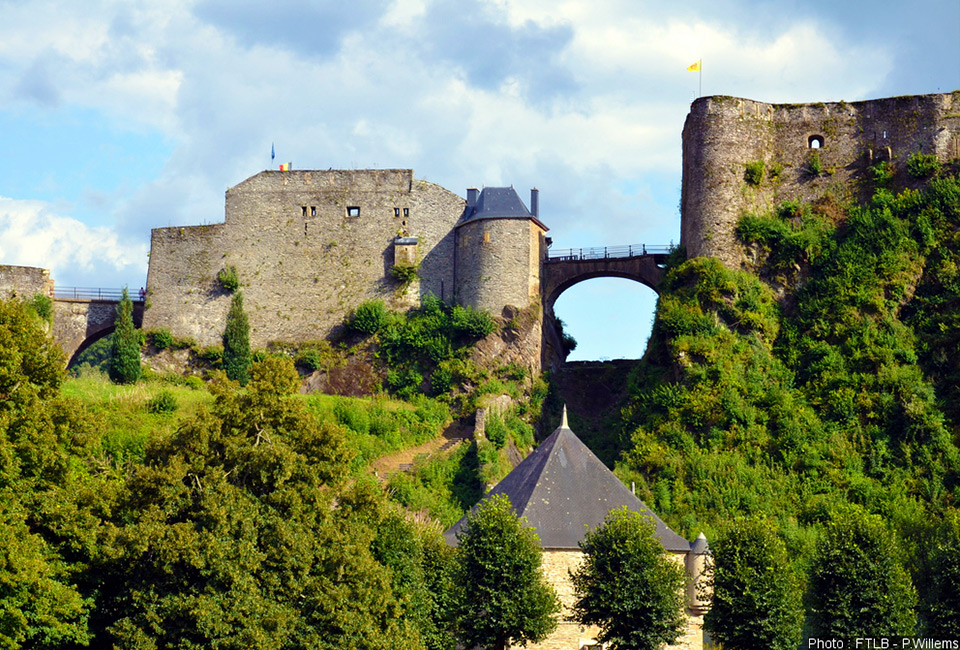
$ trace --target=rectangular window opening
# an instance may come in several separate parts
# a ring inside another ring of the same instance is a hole
[[[394,215],[395,217],[399,217],[400,215],[400,208],[396,207],[394,209]]]
[[[403,208],[403,215],[404,217],[408,217],[409,215],[409,208]]]
[[[352,217],[359,217],[360,213],[360,206],[348,206],[347,209],[347,216]]]
[[[307,214],[307,208],[306,206],[302,206],[302,216],[305,218]]]
[[[316,217],[317,211],[316,206],[311,206],[310,210],[311,216],[312,217]]]

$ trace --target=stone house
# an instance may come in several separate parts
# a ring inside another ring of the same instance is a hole
[[[707,547],[703,534],[692,544],[674,532],[625,486],[583,443],[569,427],[565,412],[562,424],[489,492],[487,497],[499,494],[508,495],[515,512],[536,529],[543,551],[543,571],[560,596],[562,607],[558,629],[542,643],[526,646],[532,650],[580,650],[596,646],[597,627],[583,627],[569,619],[575,596],[568,573],[578,567],[584,556],[579,546],[586,532],[600,525],[611,510],[623,507],[651,518],[655,525],[657,536],[672,559],[684,567],[688,578],[686,601],[687,631],[671,649],[702,650],[705,646],[702,626],[707,604],[696,597],[696,587],[702,576]],[[465,516],[445,533],[446,541],[455,547],[458,535],[466,521]]]

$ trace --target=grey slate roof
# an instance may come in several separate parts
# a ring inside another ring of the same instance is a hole
[[[540,223],[538,218],[533,215],[527,208],[516,192],[513,187],[485,187],[480,192],[476,205],[472,207],[468,206],[464,214],[460,224],[483,219],[530,219]]]
[[[588,529],[594,530],[611,510],[624,506],[631,510],[651,517],[656,527],[656,533],[666,550],[676,552],[689,552],[691,544],[674,532],[625,486],[579,439],[564,423],[486,495],[507,494],[515,512],[537,530],[543,548],[560,549],[576,549]],[[456,536],[466,522],[465,516],[445,533],[446,541],[455,547],[458,543]]]

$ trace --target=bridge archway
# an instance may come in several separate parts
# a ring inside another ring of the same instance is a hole
[[[633,279],[620,276],[595,276],[590,278],[583,278],[567,287],[557,298],[551,308],[551,317],[563,321],[563,332],[577,341],[577,347],[566,357],[565,361],[605,361],[619,359],[640,359],[646,350],[659,295],[648,286]]]
[[[641,283],[658,294],[664,271],[661,265],[666,261],[666,254],[658,253],[619,257],[586,258],[582,256],[574,259],[556,258],[548,259],[543,268],[542,293],[544,301],[544,307],[548,314],[553,315],[553,308],[556,301],[564,291],[581,282],[600,277],[622,278]]]
[[[70,357],[67,367],[71,368],[75,365],[82,354],[94,344],[112,334],[115,330],[115,326],[111,325],[112,326],[99,330],[85,339],[76,349]]]

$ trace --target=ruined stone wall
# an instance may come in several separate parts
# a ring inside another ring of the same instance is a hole
[[[457,257],[456,300],[459,304],[469,306],[499,315],[504,306],[509,305],[523,309],[540,297],[540,280],[545,247],[543,229],[531,219],[482,219],[465,223],[457,229]]]
[[[889,161],[896,171],[895,183],[910,185],[906,171],[907,158],[915,152],[936,155],[941,161],[960,157],[960,93],[900,97],[848,103],[772,104],[730,97],[705,97],[694,101],[683,130],[683,175],[681,205],[681,241],[690,256],[716,256],[733,269],[741,266],[742,256],[733,231],[741,214],[766,211],[785,200],[813,201],[829,196],[839,201],[857,197],[861,188],[866,191],[868,167],[881,161]],[[747,164],[757,161],[764,162],[765,176],[758,187],[745,181]],[[817,156],[824,171],[820,176],[810,173],[811,157]],[[822,146],[812,150],[812,141]]]
[[[18,297],[24,300],[29,300],[36,294],[40,294],[53,297],[54,283],[50,276],[50,270],[41,268],[12,265],[0,265],[0,300],[12,297]]]
[[[431,293],[451,302],[454,282],[454,225],[463,213],[465,200],[441,187],[413,178],[413,170],[360,170],[352,171],[323,171],[261,172],[226,192],[226,216],[224,224],[153,230],[144,328],[168,328],[175,336],[191,338],[203,345],[219,344],[231,296],[220,287],[216,274],[222,269],[235,266],[241,283],[251,328],[251,344],[258,348],[273,340],[293,341],[318,340],[329,335],[352,309],[369,298],[383,298],[393,309],[411,306],[407,297],[399,294],[389,272],[394,263],[394,239],[399,235],[419,238],[416,253],[421,278],[415,287],[421,295]]]

